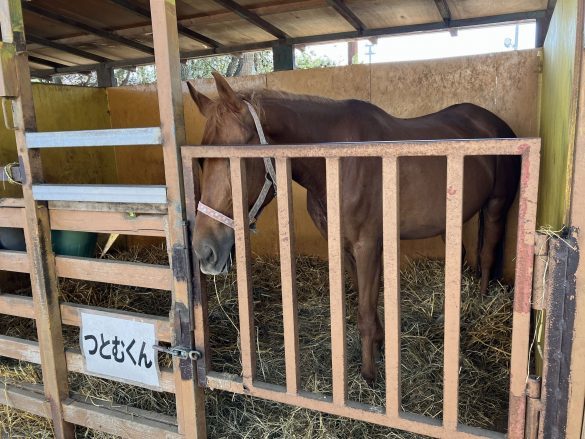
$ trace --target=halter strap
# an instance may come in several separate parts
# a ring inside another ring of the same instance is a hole
[[[257,214],[264,203],[271,187],[273,186],[276,193],[276,173],[270,158],[263,158],[265,169],[265,181],[260,193],[250,211],[248,216],[250,225],[255,224]],[[199,201],[197,208],[198,211],[233,229],[235,229],[234,220]],[[258,115],[253,106],[249,102],[245,101],[254,122],[256,130],[260,140],[260,144],[264,145],[268,144]]]

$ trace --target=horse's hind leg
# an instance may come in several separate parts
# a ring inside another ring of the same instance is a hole
[[[509,205],[508,199],[498,197],[489,199],[482,209],[484,217],[483,241],[481,247],[480,256],[481,281],[480,288],[481,294],[485,294],[487,290],[496,258],[496,253],[504,234],[507,214]]]
[[[358,301],[358,327],[360,334],[362,350],[362,360],[361,373],[365,380],[371,385],[376,379],[376,370],[375,357],[384,337],[384,331],[377,312],[381,266],[381,247],[377,242],[368,243],[356,243],[353,248],[357,276],[359,296]]]

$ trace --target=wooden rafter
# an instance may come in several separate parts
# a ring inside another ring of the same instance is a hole
[[[448,27],[444,22],[429,23],[385,28],[367,29],[362,32],[355,31],[291,38],[287,39],[287,43],[295,45],[302,44],[312,44],[338,40],[347,40],[362,37],[382,36],[455,28],[528,20],[539,20],[546,15],[544,10],[499,15],[495,16],[455,20],[451,20]],[[182,52],[181,59],[190,59],[225,53],[234,53],[272,48],[276,41],[263,41],[235,46],[220,46],[219,48]],[[32,72],[36,77],[47,76],[58,73],[62,74],[97,68],[97,64],[93,66],[76,66]],[[154,57],[139,58],[113,61],[106,63],[109,67],[122,67],[153,64]]]
[[[49,60],[48,60],[34,56],[28,56],[29,62],[37,64],[42,65],[55,69],[66,67],[68,67],[64,64],[63,64]]]
[[[368,28],[363,22],[349,7],[343,0],[328,0],[328,3],[350,24],[354,27],[355,30],[361,32]]]
[[[213,39],[194,31],[178,22],[178,32],[182,35],[192,39],[210,47],[216,47],[220,46],[220,43]],[[109,0],[117,5],[133,12],[150,20],[151,16],[150,11],[135,4],[127,0]]]
[[[257,14],[235,2],[234,0],[213,0],[218,4],[227,9],[235,13],[246,20],[267,32],[280,39],[285,39],[290,37],[286,33],[262,18]]]
[[[439,12],[440,13],[443,20],[446,25],[450,25],[449,24],[452,18],[451,12],[446,0],[435,0],[435,3]]]
[[[23,2],[22,5],[23,9],[52,20],[83,30],[87,32],[119,43],[135,49],[144,53],[154,54],[154,49],[141,43],[129,39],[116,34],[112,32],[97,28],[69,17],[41,8],[28,2]]]
[[[27,34],[27,40],[29,43],[33,43],[48,47],[49,47],[87,59],[89,59],[101,63],[106,62],[112,60],[96,54],[95,54],[64,44],[41,37],[35,35]]]

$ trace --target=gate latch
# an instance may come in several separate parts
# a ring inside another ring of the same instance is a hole
[[[153,348],[157,351],[169,354],[174,357],[178,357],[182,360],[186,360],[189,359],[195,361],[199,360],[202,356],[200,352],[196,350],[192,350],[192,349],[181,346],[177,346],[168,348],[158,345],[153,345]]]

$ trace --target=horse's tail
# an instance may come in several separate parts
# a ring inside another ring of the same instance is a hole
[[[493,279],[501,278],[503,273],[504,259],[505,235],[506,231],[504,227],[501,238],[496,245],[494,257],[494,261],[490,275],[490,280]],[[477,251],[477,268],[476,268],[478,276],[481,276],[481,253],[483,246],[485,221],[484,214],[484,207],[479,212],[478,238]]]

